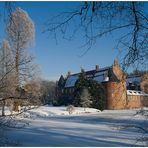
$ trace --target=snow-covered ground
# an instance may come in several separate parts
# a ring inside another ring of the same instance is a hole
[[[89,147],[98,146],[96,147],[103,146],[142,146],[145,144],[141,142],[137,143],[136,139],[143,136],[142,132],[138,129],[133,126],[148,127],[148,121],[141,115],[135,115],[137,110],[105,110],[101,112],[95,109],[87,108],[85,112],[83,108],[76,108],[74,113],[70,116],[66,110],[66,107],[61,107],[41,106],[41,107],[34,109],[28,111],[22,115],[17,118],[21,118],[30,124],[20,129],[11,129],[7,130],[8,137],[14,141],[17,141],[19,146],[50,146],[48,147],[57,146],[71,147],[74,146],[91,146]],[[126,124],[127,128],[123,128]]]
[[[53,117],[58,116],[69,115],[69,113],[66,109],[66,107],[62,106],[64,107],[56,107],[50,106],[46,105],[48,106],[42,106],[38,108],[31,110],[30,110],[23,114],[24,115],[28,115],[29,118],[29,116],[34,117],[36,118],[37,117],[43,118],[50,117],[55,116]],[[86,109],[79,107],[75,107],[75,108],[72,114],[70,115],[74,115],[93,113],[99,112],[101,111],[93,108],[84,108]]]

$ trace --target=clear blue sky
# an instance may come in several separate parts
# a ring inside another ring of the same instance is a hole
[[[86,54],[82,57],[78,57],[86,50],[81,48],[80,48],[82,44],[83,38],[82,40],[81,36],[77,36],[77,38],[72,41],[68,41],[61,39],[58,40],[58,45],[53,38],[49,37],[47,33],[42,33],[45,27],[44,24],[47,20],[54,16],[55,16],[61,12],[65,11],[68,9],[72,9],[77,6],[80,2],[20,2],[19,1],[18,6],[27,11],[29,15],[33,21],[35,25],[36,32],[35,43],[34,47],[31,48],[32,53],[35,55],[36,59],[36,63],[40,65],[41,71],[41,77],[48,80],[54,80],[58,79],[61,74],[66,75],[67,71],[71,71],[73,73],[79,72],[80,71],[80,67],[82,67],[86,70],[90,70],[94,68],[97,63],[100,67],[110,66],[111,65],[118,54],[118,52],[114,50],[115,42],[116,41],[114,37],[108,37],[100,39],[94,47]],[[0,30],[1,34],[0,35],[0,41],[1,41],[5,38],[4,31],[4,26],[1,19]],[[1,6],[2,2],[0,2]]]

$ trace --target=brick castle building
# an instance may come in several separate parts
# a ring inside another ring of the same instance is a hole
[[[89,80],[90,79],[94,80],[99,83],[100,83],[104,86],[106,93],[106,109],[118,109],[133,108],[137,108],[141,107],[148,106],[148,94],[142,92],[140,87],[140,83],[142,79],[140,76],[126,78],[125,74],[122,71],[119,65],[117,60],[115,60],[112,66],[103,68],[99,68],[97,64],[94,70],[86,71],[85,70],[85,74]],[[75,85],[79,77],[80,73],[72,74],[69,71],[66,78],[65,79],[62,75],[57,83],[56,91],[57,97],[59,97],[63,95],[66,96],[73,97],[75,88]]]

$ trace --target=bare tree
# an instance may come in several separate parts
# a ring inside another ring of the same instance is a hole
[[[25,88],[25,92],[26,92],[29,99],[28,102],[31,104],[36,105],[40,105],[41,103],[40,99],[41,95],[41,83],[39,78],[37,79],[33,79],[27,82],[26,83],[24,87]]]
[[[13,49],[13,53],[15,58],[15,68],[17,83],[17,87],[20,87],[22,80],[24,77],[28,76],[28,71],[29,67],[26,65],[32,61],[32,57],[28,56],[26,51],[25,49],[31,46],[33,42],[34,38],[35,30],[34,25],[32,21],[28,15],[25,11],[19,8],[14,11],[16,12],[11,13],[6,29],[8,39],[10,43],[11,48]],[[29,76],[30,78],[30,75]]]
[[[18,2],[10,1],[5,1],[2,6],[3,9],[4,7],[4,12],[0,15],[2,16],[3,15],[4,16],[3,19],[4,17],[3,21],[6,22],[7,22],[7,21],[11,14],[14,10],[16,6],[16,3]]]
[[[56,84],[54,81],[41,80],[41,100],[42,104],[50,104],[55,102],[56,94],[55,92]]]
[[[146,72],[143,76],[140,84],[142,91],[143,91],[148,94],[148,72]]]
[[[102,37],[106,35],[113,34],[115,37],[117,34],[118,43],[117,41],[116,47],[119,51],[120,58],[122,62],[123,68],[124,70],[135,63],[138,67],[141,64],[147,64],[148,54],[148,43],[147,45],[148,37],[148,32],[147,34],[148,26],[148,20],[146,12],[144,8],[147,2],[106,2],[92,1],[90,2],[80,2],[80,6],[74,10],[67,12],[62,13],[55,17],[45,24],[48,26],[45,32],[53,33],[54,36],[57,40],[57,36],[60,34],[65,38],[72,39],[76,34],[76,32],[80,34],[79,30],[83,32],[82,37],[86,39],[83,47],[87,48],[85,53],[96,43],[97,39]]]
[[[6,101],[7,100],[3,99],[13,95],[14,94],[15,82],[14,68],[14,64],[13,64],[14,62],[12,56],[12,54],[8,41],[4,40],[0,49],[0,53],[1,57],[0,62],[1,65],[0,70],[0,96],[3,100],[2,103],[2,116],[6,115],[5,114],[4,112],[5,108]]]
[[[0,106],[1,110],[0,119],[0,144],[2,146],[9,144],[10,141],[6,138],[6,131],[5,125],[8,124],[9,126],[11,118],[6,118],[5,110],[5,106],[8,105],[8,101],[7,99],[14,94],[15,90],[15,81],[14,64],[14,60],[13,58],[11,49],[9,45],[8,41],[4,40],[1,45],[0,50]]]
[[[14,104],[14,100],[23,99],[29,99],[25,97],[27,96],[22,96],[23,89],[19,89],[22,85],[24,85],[27,80],[32,78],[34,73],[35,65],[31,63],[32,61],[32,57],[30,57],[25,49],[31,46],[32,42],[34,38],[34,25],[33,23],[26,12],[20,9],[18,9],[14,12],[12,14],[12,8],[10,3],[7,3],[6,8],[7,9],[4,9],[9,11],[7,15],[8,15],[7,19],[5,21],[7,20],[7,24],[6,29],[7,37],[8,41],[9,39],[10,47],[7,41],[4,42],[0,50],[0,55],[1,53],[0,60],[0,104],[2,104],[2,115],[4,115],[5,106],[8,100],[13,100],[12,104],[13,102]],[[1,129],[0,137],[2,136],[2,132],[5,133],[5,128],[3,127],[17,127],[18,120],[17,119],[16,123],[14,119],[16,115],[9,114],[11,115],[3,116],[0,115],[0,131]],[[6,145],[10,142],[6,140],[6,134],[2,139],[0,138],[0,142],[2,145]],[[16,93],[16,88],[22,91],[19,91],[20,95],[16,95],[19,93]],[[24,109],[23,111],[17,114],[17,115],[21,113],[27,109]]]

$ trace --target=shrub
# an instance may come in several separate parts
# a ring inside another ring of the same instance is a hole
[[[72,114],[75,110],[74,106],[73,105],[69,105],[68,107],[67,105],[66,112],[67,110],[69,114]]]

